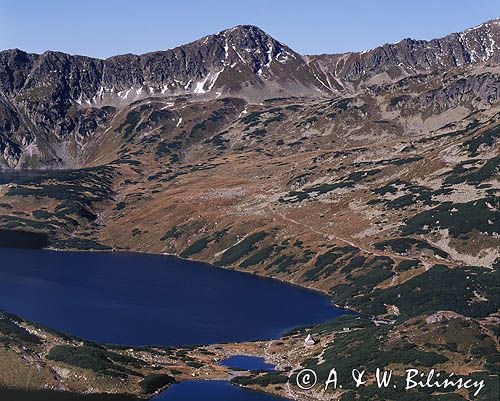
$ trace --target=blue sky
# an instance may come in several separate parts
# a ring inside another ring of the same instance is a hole
[[[353,0],[274,0],[232,1],[224,0],[203,1],[187,0],[168,1],[152,0],[135,1],[125,0],[65,0],[0,0],[0,49],[17,48],[32,52],[42,52],[49,49],[104,58],[115,54],[128,53],[140,53],[174,47],[238,24],[251,24],[256,25],[302,54],[334,53],[352,50],[363,50],[385,43],[397,42],[403,38],[428,39],[443,36],[500,16],[499,0]]]

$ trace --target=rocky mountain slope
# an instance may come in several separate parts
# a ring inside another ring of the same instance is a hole
[[[498,20],[493,20],[462,32],[448,35],[442,38],[429,41],[421,40],[405,39],[395,44],[388,44],[359,53],[350,53],[330,55],[309,56],[308,60],[315,68],[324,87],[336,88],[334,82],[338,83],[345,89],[351,90],[366,81],[369,83],[393,82],[404,77],[434,71],[445,71],[451,68],[489,61],[496,63],[500,60],[499,47],[500,24]]]
[[[238,26],[173,49],[140,55],[122,55],[103,60],[49,51],[39,55],[26,53],[17,49],[0,52],[0,167],[75,167],[84,165],[85,144],[102,128],[106,128],[116,111],[138,100],[148,98],[162,99],[182,95],[199,100],[233,96],[242,98],[250,102],[277,97],[296,97],[323,98],[346,95],[373,84],[392,83],[405,77],[445,71],[451,68],[476,65],[486,62],[497,64],[500,56],[500,21],[494,20],[471,29],[427,42],[407,39],[393,45],[388,44],[365,52],[334,55],[302,56],[254,26]]]
[[[427,42],[408,40],[363,52],[338,55],[302,56],[252,26],[236,27],[172,50],[138,56],[126,55],[100,60],[51,52],[34,56],[17,50],[0,53],[0,163],[6,167],[76,167],[70,170],[58,170],[0,185],[0,245],[9,246],[32,244],[62,249],[127,250],[174,254],[300,284],[329,293],[334,301],[375,320],[326,323],[309,329],[321,341],[322,347],[298,351],[304,332],[297,332],[272,345],[275,360],[284,370],[286,386],[263,385],[264,389],[304,400],[306,396],[293,387],[293,376],[300,366],[323,369],[322,359],[343,353],[344,368],[367,359],[369,367],[393,366],[401,373],[406,365],[484,377],[490,390],[476,399],[491,400],[498,394],[499,255],[499,132],[500,108],[499,19],[462,32]],[[436,391],[428,396],[436,400],[474,398],[464,389],[446,397]],[[377,399],[424,400],[416,393],[380,394]],[[327,395],[311,391],[306,397],[322,399]],[[353,399],[353,391],[343,391],[342,400]],[[263,382],[258,377],[243,384],[253,386]],[[412,355],[407,362],[396,355]],[[353,327],[347,333],[338,324]]]

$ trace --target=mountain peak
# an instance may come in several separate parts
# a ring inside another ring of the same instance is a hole
[[[241,25],[236,25],[232,27],[223,30],[221,33],[228,32],[236,32],[234,31],[243,32],[259,32],[265,34],[266,34],[266,32],[258,26],[249,24],[239,24]]]
[[[254,25],[242,24],[244,25],[238,25],[222,30],[214,35],[220,35],[229,37],[246,36],[255,37],[268,38],[274,40],[272,37],[259,27]]]
[[[293,60],[302,60],[301,56],[285,45],[275,39],[257,26],[251,25],[238,25],[210,35],[206,36],[188,45],[194,47],[203,54],[207,65],[207,60],[215,70],[230,69],[234,69],[240,72],[244,70],[249,70],[259,76],[265,76],[269,77],[272,73],[274,65],[278,64],[284,65]]]
[[[212,35],[209,35],[195,42],[206,44],[212,40],[218,43],[223,42],[225,47],[231,47],[248,51],[255,51],[258,53],[261,51],[268,52],[281,51],[286,50],[290,52],[294,52],[290,48],[275,39],[259,27],[252,25],[237,25]]]

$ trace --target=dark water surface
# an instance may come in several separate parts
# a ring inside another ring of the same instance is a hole
[[[30,178],[32,178],[50,174],[53,171],[58,171],[60,170],[6,170],[0,169],[0,184],[23,182],[29,181]]]
[[[225,381],[186,381],[174,385],[158,396],[153,398],[152,401],[243,401],[286,401],[288,399],[252,390],[242,388],[232,385]]]
[[[162,393],[153,398],[151,401],[290,401],[286,398],[280,397],[235,386],[226,381],[186,381],[174,385]],[[54,391],[33,391],[2,389],[0,387],[0,400],[3,401],[143,401],[136,397],[124,395],[115,395],[103,394],[85,395]]]
[[[136,345],[167,345],[209,343],[278,337],[286,330],[299,325],[325,321],[345,312],[333,306],[328,298],[318,293],[276,281],[229,270],[218,269],[206,264],[182,260],[170,256],[129,253],[64,252],[0,248],[0,308],[20,316],[68,333],[99,342]]]
[[[273,364],[265,362],[265,359],[261,357],[241,355],[234,355],[230,357],[221,361],[219,364],[225,366],[237,369],[254,370],[272,370],[276,367]]]
[[[35,391],[0,388],[0,400],[3,401],[145,401],[133,396],[123,395],[99,394],[93,394],[87,395],[70,393],[61,391],[55,391],[47,390]]]

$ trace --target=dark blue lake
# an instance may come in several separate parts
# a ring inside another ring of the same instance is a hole
[[[158,396],[153,398],[152,401],[193,401],[197,400],[210,401],[287,401],[288,399],[252,390],[242,388],[232,385],[225,381],[186,381],[174,385]]]
[[[234,386],[225,381],[186,381],[174,385],[161,394],[153,398],[151,401],[290,401],[290,400],[268,394]],[[28,391],[4,389],[0,388],[0,400],[5,401],[143,401],[135,397],[122,395],[90,395],[72,394],[59,391]]]
[[[225,342],[278,337],[286,330],[299,325],[325,321],[345,312],[330,303],[329,298],[321,294],[277,281],[228,270],[219,269],[206,264],[182,260],[170,256],[129,253],[99,253],[14,249],[0,249],[0,308],[56,329],[88,339],[100,342],[139,345],[151,344],[166,345]]]
[[[253,356],[239,355],[233,355],[228,358],[221,361],[220,365],[238,369],[253,370],[272,370],[276,367],[273,364],[265,362],[264,358],[260,357]]]
[[[55,170],[0,170],[0,184],[20,182],[24,182],[32,178],[45,175],[50,174],[50,172]]]

